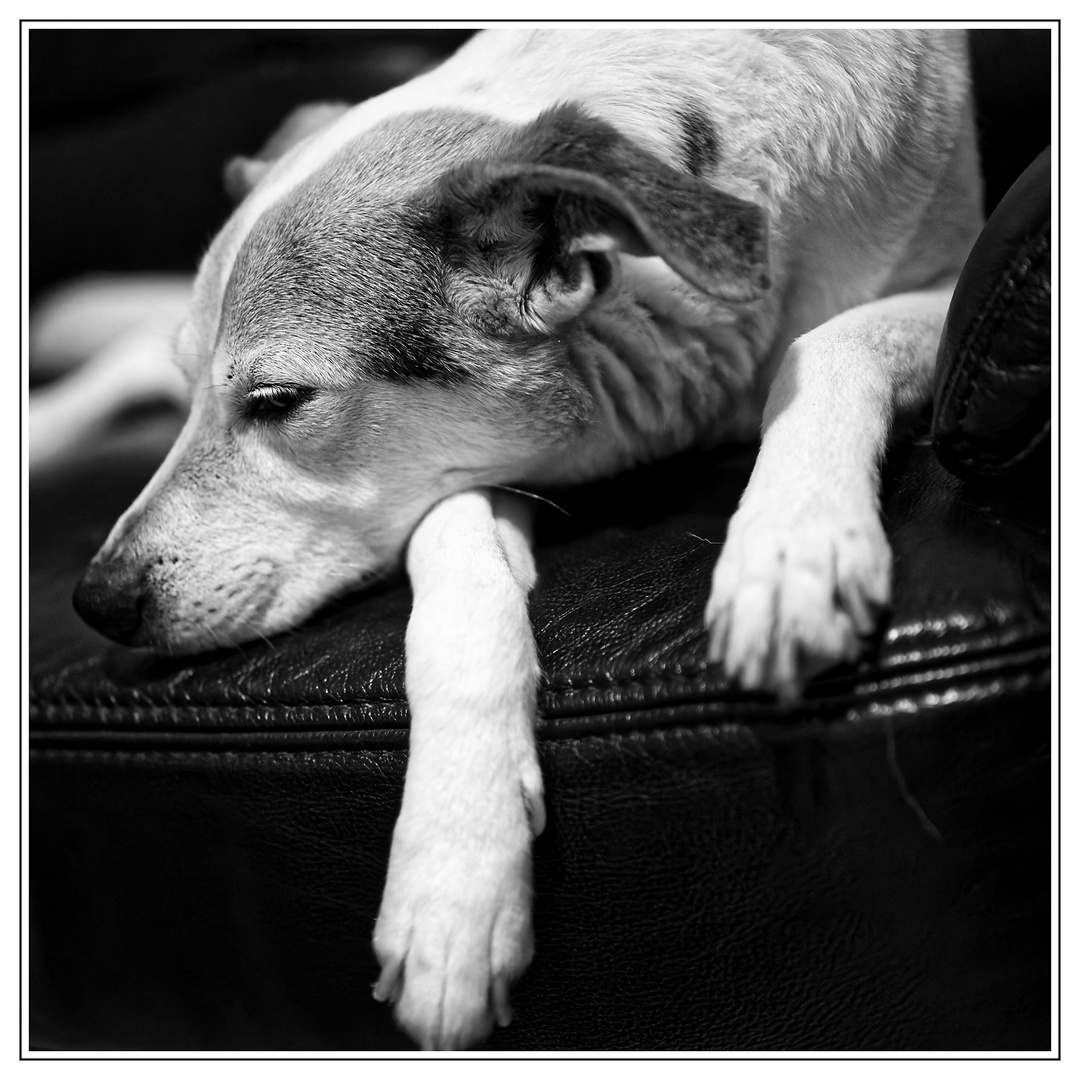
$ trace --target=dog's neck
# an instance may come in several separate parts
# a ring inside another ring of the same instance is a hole
[[[623,258],[620,290],[584,315],[567,341],[570,361],[587,388],[595,412],[580,437],[543,464],[543,479],[549,483],[580,482],[694,447],[725,441],[750,441],[757,437],[762,407],[754,373],[767,342],[764,312],[725,306],[686,285],[659,259]]]

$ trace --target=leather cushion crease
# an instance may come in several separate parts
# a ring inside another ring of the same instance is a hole
[[[534,848],[536,960],[513,991],[514,1023],[493,1033],[483,1051],[1045,1052],[1051,1044],[1051,556],[1049,488],[1024,468],[979,475],[983,461],[1012,461],[1050,412],[1037,392],[1010,413],[996,387],[1041,365],[1048,328],[1030,230],[998,232],[993,220],[965,272],[943,340],[933,432],[894,447],[884,470],[883,511],[895,557],[895,601],[862,661],[821,674],[794,706],[737,690],[705,658],[704,607],[716,554],[753,463],[753,451],[727,447],[686,455],[599,484],[547,494],[537,527],[539,580],[530,605],[541,662],[539,745],[548,821]],[[141,420],[63,472],[36,476],[30,486],[29,1015],[32,1047],[70,1051],[408,1051],[412,1045],[369,991],[379,972],[370,947],[408,755],[403,646],[411,595],[402,577],[330,605],[295,633],[195,658],[154,656],[107,645],[77,619],[69,596],[88,559],[166,452],[176,421]],[[1050,180],[1046,174],[1002,200],[1010,221],[1037,219]]]

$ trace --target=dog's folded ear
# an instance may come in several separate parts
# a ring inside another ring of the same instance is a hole
[[[740,304],[759,298],[768,287],[768,220],[764,209],[670,166],[604,122],[591,118],[572,105],[548,112],[515,134],[496,157],[457,167],[442,177],[435,195],[448,239],[449,295],[467,314],[490,330],[553,332],[586,309],[611,278],[610,252],[658,256],[691,285],[719,299]]]
[[[235,157],[227,163],[224,173],[226,191],[234,203],[239,203],[249,193],[277,159],[308,136],[325,127],[351,108],[348,104],[335,102],[310,104],[295,109],[272,135],[255,157]]]

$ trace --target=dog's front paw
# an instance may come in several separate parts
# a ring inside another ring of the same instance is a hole
[[[855,660],[861,651],[863,638],[874,630],[881,611],[889,603],[891,583],[891,552],[878,516],[871,511],[855,517],[832,513],[797,514],[790,508],[761,512],[746,506],[735,515],[714,573],[706,614],[710,660],[721,662],[728,676],[746,689],[771,691],[784,700],[798,698],[807,679],[839,662]]]
[[[373,990],[376,1000],[394,1002],[396,1020],[426,1050],[458,1050],[482,1043],[497,1022],[502,1027],[511,1023],[510,986],[526,969],[534,953],[531,914],[531,838],[542,825],[542,795],[540,789],[518,801],[514,813],[488,819],[488,828],[476,832],[464,821],[427,821],[404,810],[395,831],[387,882],[374,937],[374,948],[383,971]]]

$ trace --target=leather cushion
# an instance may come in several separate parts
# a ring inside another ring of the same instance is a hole
[[[971,487],[944,472],[926,446],[897,451],[886,474],[886,511],[897,560],[896,607],[864,661],[823,675],[796,708],[733,689],[705,659],[701,614],[714,557],[753,457],[745,452],[692,455],[614,481],[556,495],[569,516],[545,509],[539,528],[540,579],[531,607],[544,669],[539,737],[549,822],[535,849],[537,959],[515,992],[516,1023],[492,1036],[490,1050],[1033,1049],[1049,1042],[1049,549],[1045,502],[1024,486]],[[410,593],[401,581],[327,609],[300,632],[205,657],[156,658],[106,646],[80,627],[66,599],[83,562],[159,456],[123,448],[34,487],[31,581],[31,1025],[36,1045],[83,1049],[397,1049],[409,1044],[367,992],[376,973],[369,943],[407,758],[402,646]]]

